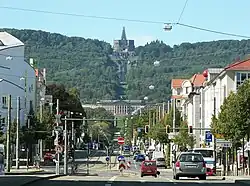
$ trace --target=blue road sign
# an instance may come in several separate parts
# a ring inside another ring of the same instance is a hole
[[[212,135],[210,131],[206,131],[205,136],[206,143],[207,142],[212,142]]]
[[[106,161],[109,161],[110,159],[108,155],[106,158]]]
[[[125,160],[125,157],[121,155],[119,156],[118,157],[118,161]]]

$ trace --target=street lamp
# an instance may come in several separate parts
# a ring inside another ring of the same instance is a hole
[[[50,113],[53,114],[53,102],[51,102],[49,103],[50,109]]]
[[[153,65],[157,67],[160,66],[160,61],[156,61],[152,64],[155,64]]]
[[[151,90],[152,90],[156,87],[154,85],[150,85],[149,88]]]

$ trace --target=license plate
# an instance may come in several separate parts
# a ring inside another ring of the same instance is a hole
[[[190,165],[186,167],[190,168],[196,168],[196,166],[192,165]]]
[[[149,172],[151,172],[151,170],[146,171]]]

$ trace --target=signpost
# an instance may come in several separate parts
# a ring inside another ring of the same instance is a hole
[[[206,131],[205,136],[206,143],[207,142],[212,142],[212,135],[210,131]]]
[[[106,159],[107,163],[110,159],[109,156],[107,156]]]
[[[229,141],[222,139],[217,139],[216,142],[218,147],[222,147],[223,149],[223,147],[228,148],[232,147],[232,143]]]
[[[118,137],[118,143],[119,145],[123,145],[125,142],[123,137]]]

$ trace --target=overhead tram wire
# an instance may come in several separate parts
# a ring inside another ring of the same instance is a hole
[[[179,26],[187,27],[192,29],[201,30],[199,31],[204,31],[212,33],[216,33],[217,34],[230,36],[235,37],[243,38],[247,39],[250,39],[250,36],[247,36],[236,34],[224,32],[213,30],[199,27],[186,24],[180,23],[176,23],[176,25],[181,25]]]
[[[167,24],[165,23],[167,22],[159,21],[142,20],[136,19],[132,19],[120,18],[112,17],[96,16],[80,14],[71,13],[57,12],[48,11],[31,9],[18,8],[14,7],[0,6],[0,9],[5,9],[21,11],[30,12],[41,13],[48,14],[61,15],[68,16],[81,17],[97,19],[110,20],[121,21],[134,22],[138,23],[157,24]],[[197,30],[204,31],[217,34],[229,36],[234,37],[242,38],[246,39],[250,39],[250,36],[248,36],[237,34],[230,33],[219,31],[208,29],[191,25],[187,24],[180,23],[176,22],[178,23],[167,23],[168,24],[176,25],[186,27]],[[183,15],[179,16],[182,17],[182,16]]]
[[[179,23],[182,17],[187,5],[188,1],[189,0],[186,0],[180,15],[178,20],[177,23]]]
[[[112,17],[100,16],[88,15],[72,13],[61,12],[57,12],[41,10],[30,9],[18,8],[12,7],[0,6],[1,9],[17,10],[20,11],[30,12],[41,13],[48,14],[61,15],[65,16],[82,17],[96,19],[111,20],[120,21],[124,21],[140,23],[158,24],[164,24],[164,22],[160,21],[156,21],[142,20],[132,19],[120,18]]]

